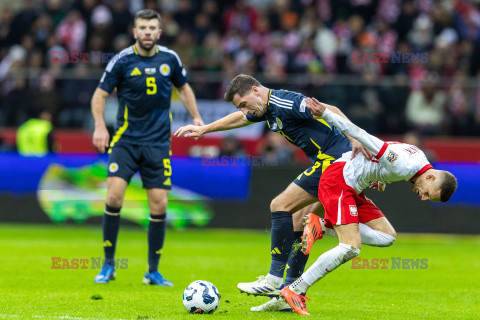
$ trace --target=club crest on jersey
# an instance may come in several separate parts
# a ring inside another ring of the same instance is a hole
[[[283,125],[282,121],[278,118],[276,118],[276,122],[278,125],[279,129],[283,129]]]
[[[152,75],[156,73],[156,68],[145,68],[145,74],[150,75]]]
[[[356,205],[349,205],[349,209],[351,217],[352,216],[358,216],[358,212],[357,207]]]
[[[278,126],[277,123],[273,123],[273,125],[271,127],[272,130],[276,130]]]
[[[398,159],[398,155],[394,152],[393,151],[389,151],[386,157],[386,161],[387,160],[392,163],[396,161]]]
[[[109,165],[108,170],[110,171],[108,172],[114,173],[118,171],[119,167],[117,163],[113,162]]]
[[[170,73],[170,66],[167,64],[162,64],[159,68],[161,74],[165,76],[168,76]]]

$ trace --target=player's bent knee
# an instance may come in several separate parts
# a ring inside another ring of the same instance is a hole
[[[396,239],[396,232],[393,232],[393,236],[392,234],[388,234],[389,238],[387,238],[385,244],[386,244],[385,246],[387,247],[393,245]]]
[[[348,244],[342,243],[340,243],[339,246],[340,247],[343,249],[343,255],[341,258],[340,264],[344,263],[359,255],[361,250],[361,248],[360,247],[356,247]]]
[[[285,210],[282,205],[282,202],[280,196],[277,196],[271,201],[270,206],[270,211],[272,212],[279,211],[283,211]]]

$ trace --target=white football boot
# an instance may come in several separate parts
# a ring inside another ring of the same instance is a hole
[[[253,282],[243,283],[237,283],[237,287],[240,291],[249,295],[260,296],[267,296],[271,297],[280,295],[280,289],[275,287],[268,282],[265,276],[259,276],[257,280]]]
[[[287,303],[283,297],[273,297],[267,302],[259,306],[253,307],[249,310],[251,311],[258,312],[273,312],[277,311],[282,312],[292,312],[292,309],[288,303]]]

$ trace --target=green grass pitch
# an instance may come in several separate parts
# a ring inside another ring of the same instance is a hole
[[[253,281],[255,277],[268,271],[270,233],[266,232],[231,230],[202,230],[168,231],[160,268],[162,273],[175,284],[175,288],[163,288],[143,285],[141,281],[146,268],[147,243],[145,230],[122,226],[117,247],[117,258],[128,258],[128,269],[117,270],[117,280],[105,285],[94,284],[93,279],[98,270],[86,269],[52,269],[52,257],[88,259],[102,255],[101,228],[92,226],[58,226],[48,225],[28,226],[20,225],[0,225],[0,318],[27,319],[193,319],[197,318],[234,319],[292,319],[299,316],[288,313],[254,313],[249,311],[250,307],[266,302],[268,298],[247,296],[236,289],[237,282]],[[312,300],[306,303],[313,319],[480,319],[480,237],[437,235],[420,235],[400,234],[395,244],[388,248],[363,247],[360,256],[365,259],[390,259],[395,256],[404,259],[428,259],[428,269],[389,269],[372,269],[352,269],[352,262],[347,263],[312,287],[307,294]],[[201,279],[210,281],[216,285],[222,296],[219,309],[212,315],[189,315],[182,305],[182,292],[190,282]],[[337,239],[326,237],[315,245],[308,265],[312,264],[321,253],[336,245]],[[96,301],[92,296],[103,297]]]

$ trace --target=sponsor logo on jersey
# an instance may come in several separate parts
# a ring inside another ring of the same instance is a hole
[[[393,151],[389,151],[386,157],[386,161],[387,160],[392,163],[396,161],[398,159],[398,155],[394,152]]]
[[[170,73],[170,66],[167,64],[162,64],[159,68],[161,74],[165,76],[168,76]]]
[[[349,209],[351,217],[352,216],[358,216],[358,212],[357,207],[356,205],[349,205]]]
[[[279,129],[282,129],[283,128],[283,124],[281,120],[278,118],[276,118],[276,122],[278,125]]]
[[[156,73],[156,68],[145,68],[145,74],[150,75],[152,75]]]
[[[108,170],[110,171],[108,172],[114,173],[118,171],[119,167],[117,163],[114,162],[110,164]]]

